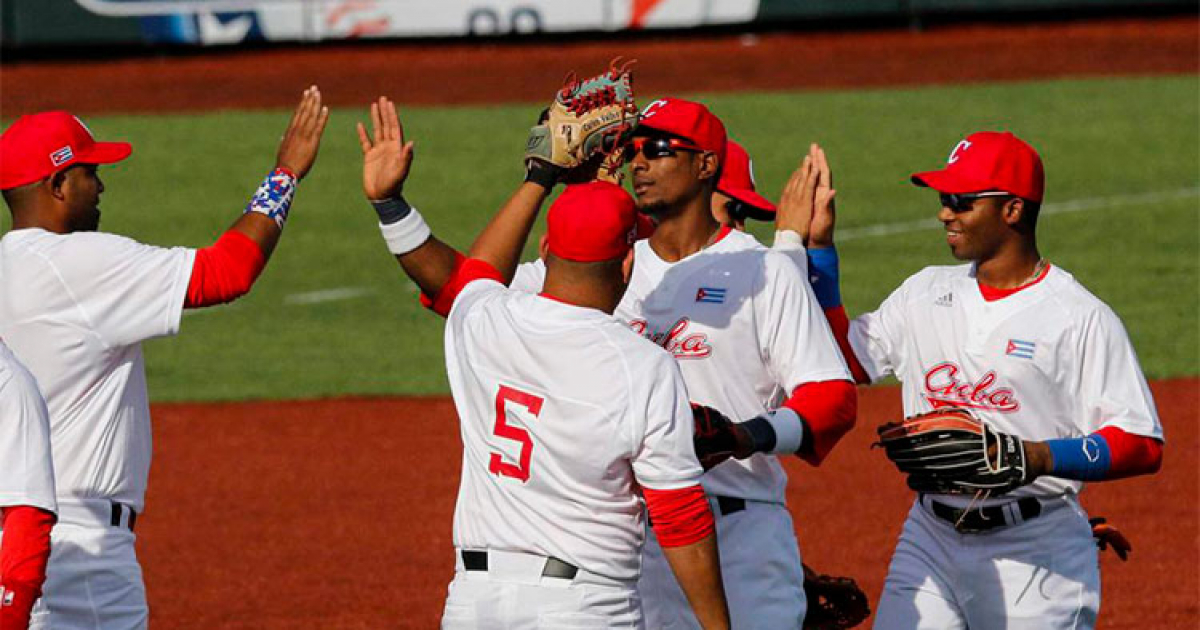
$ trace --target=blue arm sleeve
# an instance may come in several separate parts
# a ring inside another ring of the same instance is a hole
[[[1045,441],[1052,454],[1052,467],[1050,475],[1061,478],[1084,481],[1096,481],[1105,479],[1111,465],[1111,451],[1106,439],[1098,434],[1092,434],[1084,437],[1056,439]]]
[[[830,248],[808,249],[807,253],[810,273],[810,282],[818,301],[822,308],[826,309],[842,305],[839,283],[839,264],[836,248]]]

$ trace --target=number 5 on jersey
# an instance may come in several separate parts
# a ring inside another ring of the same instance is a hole
[[[501,384],[497,394],[495,404],[496,416],[493,434],[498,437],[520,442],[521,446],[517,464],[505,462],[502,454],[493,451],[490,455],[489,471],[496,475],[512,477],[524,482],[528,481],[533,443],[527,431],[521,426],[522,422],[519,413],[513,413],[510,419],[508,403],[524,407],[535,419],[540,412],[545,399]],[[509,424],[509,419],[514,420],[517,424]]]

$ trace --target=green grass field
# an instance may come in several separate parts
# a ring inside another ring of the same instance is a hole
[[[927,265],[953,263],[936,226],[871,237],[865,228],[933,219],[937,208],[934,194],[907,184],[908,173],[939,167],[957,139],[978,129],[1010,129],[1039,148],[1048,169],[1047,207],[1039,229],[1041,251],[1111,305],[1124,320],[1150,378],[1200,374],[1197,310],[1200,305],[1200,92],[1197,77],[1187,77],[1055,81],[892,90],[701,95],[753,155],[760,189],[773,199],[810,141],[820,141],[831,155],[838,190],[844,296],[851,315],[873,308],[908,275]],[[156,401],[312,397],[348,394],[428,394],[445,392],[441,320],[420,308],[413,288],[385,249],[360,190],[360,158],[352,125],[364,112],[344,109],[333,112],[318,164],[301,188],[280,248],[252,294],[232,305],[186,314],[181,336],[146,344],[150,389]],[[136,146],[132,160],[101,171],[105,187],[102,228],[157,244],[204,246],[233,221],[272,162],[276,143],[287,121],[286,112],[222,112],[200,115],[91,117],[87,121],[100,138],[126,139]],[[409,108],[400,112],[410,137],[417,141],[417,161],[405,193],[443,239],[464,248],[521,178],[520,152],[535,105]],[[769,239],[765,224],[753,231]]]

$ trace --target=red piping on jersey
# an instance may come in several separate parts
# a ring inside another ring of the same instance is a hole
[[[733,231],[733,227],[729,225],[723,225],[712,242],[709,246],[714,245],[722,240],[729,234]]]
[[[248,236],[235,229],[229,229],[212,246],[197,249],[184,303],[187,308],[205,307],[229,302],[247,293],[265,266],[266,258],[258,244]]]
[[[1162,443],[1151,437],[1133,434],[1115,426],[1105,426],[1096,432],[1108,443],[1110,454],[1109,472],[1103,478],[1109,480],[1157,472],[1161,467],[1163,451]]]
[[[553,295],[544,291],[536,295],[554,301],[564,304],[574,306],[579,306],[567,300]]]
[[[989,302],[1001,299],[1033,286],[1041,282],[1049,273],[1051,265],[1047,264],[1040,274],[1032,281],[1018,287],[1007,289],[1002,289],[989,286],[979,282],[978,284],[982,297]]]
[[[870,377],[854,353],[848,338],[849,328],[849,321],[843,305],[832,307],[824,309],[824,313],[833,333],[835,339],[849,368],[856,383],[861,384],[871,384]]]
[[[456,258],[451,276],[435,296],[431,298],[423,293],[420,296],[420,303],[425,307],[444,317],[448,316],[454,302],[463,289],[473,281],[480,279],[489,279],[504,283],[503,277],[497,269],[487,262],[479,259],[467,258],[456,252]]]
[[[857,409],[857,394],[854,384],[847,380],[834,380],[802,384],[794,390],[791,397],[782,404],[803,417],[809,431],[799,453],[800,457],[814,466],[819,465],[837,443],[855,425]]]
[[[689,487],[671,490],[658,490],[642,487],[653,529],[661,546],[665,548],[683,546],[693,544],[703,539],[714,531],[714,519],[705,493],[700,484]]]
[[[35,507],[20,505],[3,507],[3,538],[0,544],[0,593],[13,592],[13,602],[7,606],[0,602],[0,628],[27,628],[31,607],[40,595],[46,576],[46,566],[50,551],[50,533],[56,518],[54,514]]]

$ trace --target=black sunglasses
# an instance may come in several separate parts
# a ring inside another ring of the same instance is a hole
[[[624,148],[624,158],[627,162],[632,160],[640,151],[648,161],[669,156],[675,156],[679,150],[702,152],[702,149],[683,139],[660,137],[635,137]]]
[[[1014,197],[1009,193],[997,191],[993,192],[987,192],[963,194],[956,194],[940,193],[940,200],[942,207],[950,208],[953,212],[965,212],[971,210],[975,201],[980,198],[1001,197]]]

